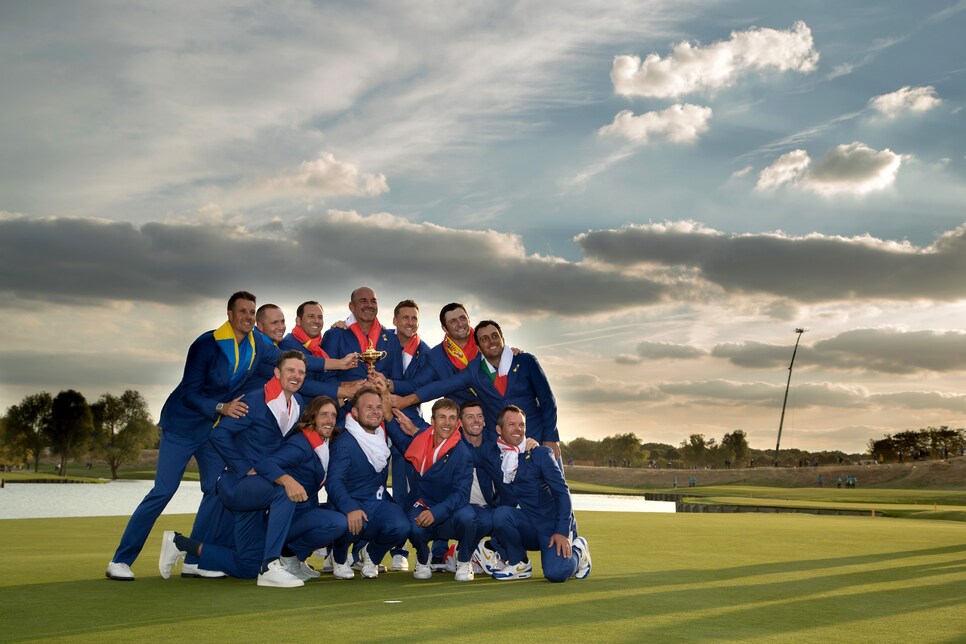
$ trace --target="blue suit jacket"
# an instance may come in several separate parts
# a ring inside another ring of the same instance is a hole
[[[272,483],[278,478],[285,474],[292,476],[305,490],[308,496],[308,502],[313,508],[319,505],[318,493],[326,477],[326,471],[307,439],[300,430],[289,434],[276,451],[256,463],[255,468],[257,473]]]
[[[282,444],[284,437],[275,418],[264,399],[264,395],[260,392],[245,398],[249,406],[246,416],[239,418],[224,417],[211,431],[210,439],[230,470],[238,477],[242,477],[260,461],[275,452]],[[305,408],[304,402],[298,394],[294,395],[303,411]]]
[[[348,431],[343,431],[330,448],[330,464],[326,486],[329,502],[340,512],[347,514],[352,511],[361,509],[361,503],[380,498],[380,488],[382,498],[391,499],[385,488],[388,477],[388,466],[379,471],[374,469],[356,440]],[[394,425],[394,421],[386,425]]]
[[[499,448],[494,445],[495,451],[490,450],[490,457],[484,460],[483,464],[499,488],[501,496],[507,499],[514,499],[519,506],[535,523],[549,527],[557,534],[568,535],[574,525],[574,521],[570,491],[553,454],[549,447],[540,446],[519,456],[517,472],[513,482],[509,484],[503,483]]]
[[[386,351],[387,356],[375,364],[375,369],[390,379],[397,380],[402,378],[401,357],[401,348],[394,331],[384,327],[375,346],[377,351]],[[359,342],[353,332],[349,329],[331,328],[323,335],[322,347],[328,355],[334,358],[341,358],[351,353],[360,351]],[[368,374],[368,366],[360,360],[357,368],[340,371],[338,377],[341,382],[365,379]]]
[[[306,378],[299,393],[307,400],[323,395],[328,396],[338,401],[338,389],[340,382],[338,371],[323,371],[319,372],[306,373]],[[278,347],[281,351],[298,350],[308,357],[312,356],[308,351],[290,332],[278,343]]]
[[[420,501],[427,506],[432,513],[436,523],[444,521],[462,507],[468,505],[472,485],[473,459],[467,444],[461,440],[421,476],[410,462],[406,462],[407,479],[409,492],[405,504],[407,511]],[[387,431],[398,450],[404,454],[414,439],[403,432],[395,422],[391,427],[387,426]],[[431,429],[426,427],[420,434]]]
[[[421,340],[409,364],[402,373],[402,379],[394,381],[394,393],[403,396],[413,393],[417,387],[433,382],[435,378],[429,360],[430,348]],[[425,428],[427,424],[423,418],[418,404],[403,409],[404,414],[421,428]],[[403,363],[403,352],[400,346],[399,364],[401,369]]]
[[[481,491],[488,507],[496,507],[504,504],[498,492],[499,488],[495,484],[489,471],[483,466],[484,459],[493,457],[492,451],[495,447],[499,458],[499,450],[495,442],[488,442],[485,440],[478,448],[467,442],[464,433],[463,442],[468,448],[473,460],[473,464]],[[515,501],[512,505],[516,505]]]
[[[488,426],[495,429],[498,413],[509,404],[515,404],[523,410],[526,416],[527,435],[539,442],[560,441],[557,426],[557,405],[546,376],[535,357],[527,352],[514,355],[507,377],[506,395],[500,394],[481,365],[483,358],[481,353],[464,369],[448,379],[432,383],[418,389],[416,393],[423,402],[471,388],[478,394]]]

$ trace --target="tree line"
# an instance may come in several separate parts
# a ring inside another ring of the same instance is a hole
[[[9,407],[0,422],[0,462],[32,464],[35,472],[39,471],[40,458],[47,452],[59,458],[58,474],[66,476],[70,460],[86,457],[103,459],[110,468],[113,479],[117,479],[118,468],[123,464],[136,461],[141,449],[157,446],[160,431],[150,418],[146,399],[136,390],[127,390],[119,396],[105,393],[91,405],[79,391],[68,389],[53,396],[47,391],[29,395],[19,403]]]
[[[966,448],[966,431],[962,428],[952,429],[947,425],[936,427],[930,426],[916,430],[907,430],[887,435],[880,439],[870,439],[868,443],[869,453],[880,462],[900,462],[932,458],[936,459],[965,454]]]

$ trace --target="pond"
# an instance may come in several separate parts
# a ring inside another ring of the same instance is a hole
[[[129,516],[143,497],[149,492],[153,485],[153,481],[114,481],[106,484],[65,484],[9,483],[0,490],[0,519],[76,517],[87,516]],[[587,494],[574,494],[573,498],[574,508],[579,511],[662,512],[675,512],[674,502],[645,501],[643,497]],[[198,482],[185,481],[165,510],[164,514],[192,514],[196,512],[202,496]]]

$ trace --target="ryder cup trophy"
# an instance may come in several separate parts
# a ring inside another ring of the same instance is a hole
[[[377,351],[374,347],[372,340],[370,340],[368,348],[364,351],[359,353],[359,358],[368,365],[368,372],[370,375],[374,373],[375,369],[374,368],[375,363],[387,356],[387,351]]]

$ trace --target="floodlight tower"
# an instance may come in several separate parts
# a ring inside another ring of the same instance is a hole
[[[776,444],[775,457],[775,464],[777,467],[778,461],[781,437],[791,378],[793,366],[802,334],[806,331],[804,328],[796,328],[795,331],[797,337],[790,364],[788,370],[789,372],[785,391]]]

